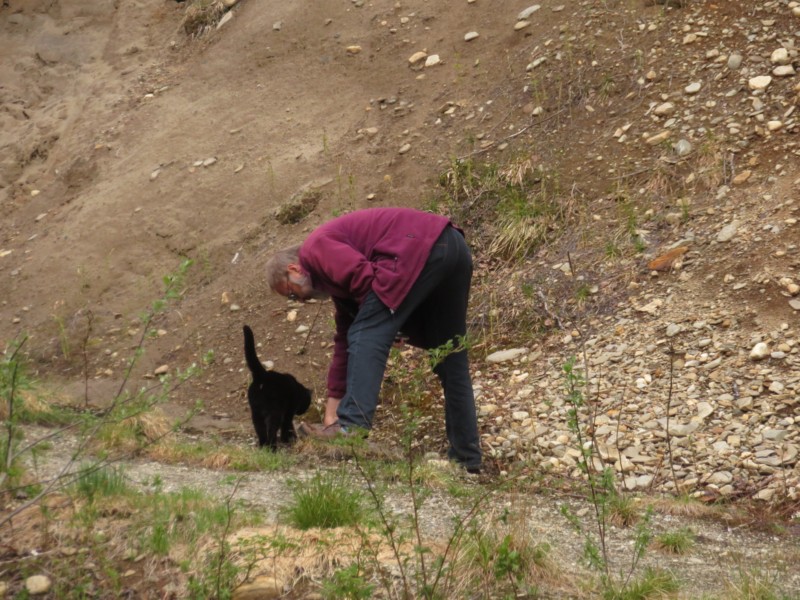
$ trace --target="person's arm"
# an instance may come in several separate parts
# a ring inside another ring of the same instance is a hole
[[[340,398],[328,397],[327,399],[323,421],[323,425],[326,426],[330,425],[338,421],[337,409],[340,403]]]
[[[334,347],[332,360],[328,370],[327,387],[328,401],[326,405],[326,420],[328,415],[330,406],[334,416],[338,401],[346,394],[346,387],[348,347],[347,336],[350,327],[355,317],[356,306],[349,306],[349,302],[334,297],[335,315],[334,315],[336,330],[334,336]]]
[[[315,239],[311,244],[305,244],[302,249],[302,259],[308,266],[308,270],[327,281],[337,289],[341,290],[360,303],[371,290],[375,274],[375,266],[368,258],[349,244],[346,240],[342,240],[335,236],[330,235]]]

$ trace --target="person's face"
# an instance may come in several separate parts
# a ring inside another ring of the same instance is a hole
[[[276,291],[280,294],[294,301],[298,300],[303,301],[313,298],[324,298],[326,295],[313,289],[310,278],[299,265],[289,264],[287,268],[285,281],[276,287]]]

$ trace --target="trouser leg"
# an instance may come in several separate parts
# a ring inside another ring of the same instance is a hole
[[[400,316],[408,329],[412,342],[426,349],[443,348],[450,342],[454,350],[467,332],[467,309],[472,278],[472,258],[463,236],[455,229],[447,228],[431,253],[431,259],[419,279],[420,286],[415,285],[398,313],[406,309]],[[481,463],[480,439],[467,351],[463,350],[448,355],[433,369],[441,382],[445,400],[445,426],[450,444],[447,456],[469,467],[478,467]]]
[[[423,270],[401,306],[393,314],[372,292],[367,296],[348,332],[348,356],[347,391],[339,405],[337,415],[342,424],[370,428],[374,414],[389,352],[396,333],[410,318],[421,333],[424,347],[431,348],[443,347],[450,339],[457,346],[457,337],[466,335],[466,315],[472,272],[471,256],[462,235],[454,229],[448,228],[437,241]],[[446,430],[450,444],[449,456],[469,467],[480,466],[481,457],[473,392],[466,350],[450,354],[434,369],[444,389]]]
[[[459,340],[466,335],[466,318],[472,274],[472,262],[469,250],[462,236],[455,230],[450,229],[446,275],[414,311],[410,318],[415,324],[415,329],[422,332],[427,348],[442,348],[452,340],[453,349],[458,348]],[[450,445],[447,456],[469,467],[478,467],[482,463],[476,411],[467,350],[449,353],[434,369],[441,382],[445,398],[445,420],[447,435]]]
[[[355,426],[367,429],[371,428],[389,352],[398,328],[393,314],[378,298],[374,293],[370,292],[359,309],[357,315],[348,332],[348,355],[346,392],[337,409],[337,417],[344,426]]]
[[[348,331],[348,341],[347,390],[337,409],[337,416],[342,425],[354,425],[368,430],[371,426],[390,349],[396,334],[414,311],[447,276],[448,271],[452,266],[448,260],[448,239],[451,231],[463,239],[455,230],[448,228],[437,241],[423,269],[400,307],[394,312],[384,305],[373,292],[368,293]]]

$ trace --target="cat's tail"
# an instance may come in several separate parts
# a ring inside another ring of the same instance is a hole
[[[243,326],[244,338],[244,346],[246,362],[254,378],[266,374],[267,372],[257,356],[255,345],[253,332],[249,326],[245,325]]]

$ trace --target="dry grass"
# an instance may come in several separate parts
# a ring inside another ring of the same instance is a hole
[[[309,189],[297,193],[277,210],[275,217],[281,224],[294,224],[298,223],[315,210],[324,196],[323,192],[317,189]]]
[[[574,597],[578,580],[574,571],[569,572],[560,565],[565,564],[549,545],[536,537],[532,532],[526,512],[498,513],[481,514],[477,528],[462,540],[453,561],[453,571],[457,574],[454,589],[449,590],[453,597],[495,597],[501,588],[508,585],[512,579],[518,582],[515,590],[506,589],[510,593],[519,594],[525,586],[535,589],[542,586],[550,591],[558,591],[566,597]]]
[[[283,585],[294,587],[301,577],[318,581],[329,577],[335,572],[356,563],[367,565],[370,571],[392,571],[397,565],[395,555],[386,538],[378,533],[347,527],[324,529],[316,528],[301,530],[285,526],[277,525],[270,528],[247,528],[234,533],[228,540],[233,553],[231,560],[241,566],[249,566],[249,580],[262,575],[274,578]],[[218,540],[209,540],[199,548],[199,554],[212,558],[218,550]],[[399,546],[400,555],[409,557],[414,555],[414,544],[409,540]],[[427,546],[437,555],[444,551],[444,544],[440,541],[426,541]]]
[[[173,443],[169,439],[162,443],[156,444],[148,448],[147,453],[148,457],[157,462],[167,464],[186,464],[211,469],[223,469],[228,467],[234,462],[235,458],[229,449],[220,449],[208,450],[201,453],[188,449],[183,445]]]
[[[15,410],[30,414],[47,414],[50,410],[50,404],[44,401],[36,394],[28,390],[16,390],[15,397],[19,404],[15,403]],[[8,418],[8,402],[0,402],[0,419],[4,420]]]
[[[502,217],[498,224],[499,232],[490,243],[488,250],[489,254],[507,259],[521,258],[532,252],[546,240],[547,233],[551,230],[551,224],[539,217],[530,217],[520,218],[513,216]]]
[[[657,512],[662,514],[683,517],[698,518],[711,516],[718,512],[715,508],[704,504],[697,500],[689,496],[680,496],[678,497],[664,497],[656,499],[652,502],[653,509]]]
[[[196,37],[202,35],[206,29],[215,26],[219,21],[226,10],[224,4],[219,0],[197,0],[187,7],[185,16],[182,22],[182,28],[187,35]]]
[[[100,428],[97,437],[90,446],[92,449],[104,451],[113,449],[125,452],[133,452],[164,438],[169,434],[172,428],[170,421],[159,408],[154,408],[146,412],[142,412],[116,422],[108,423]]]

